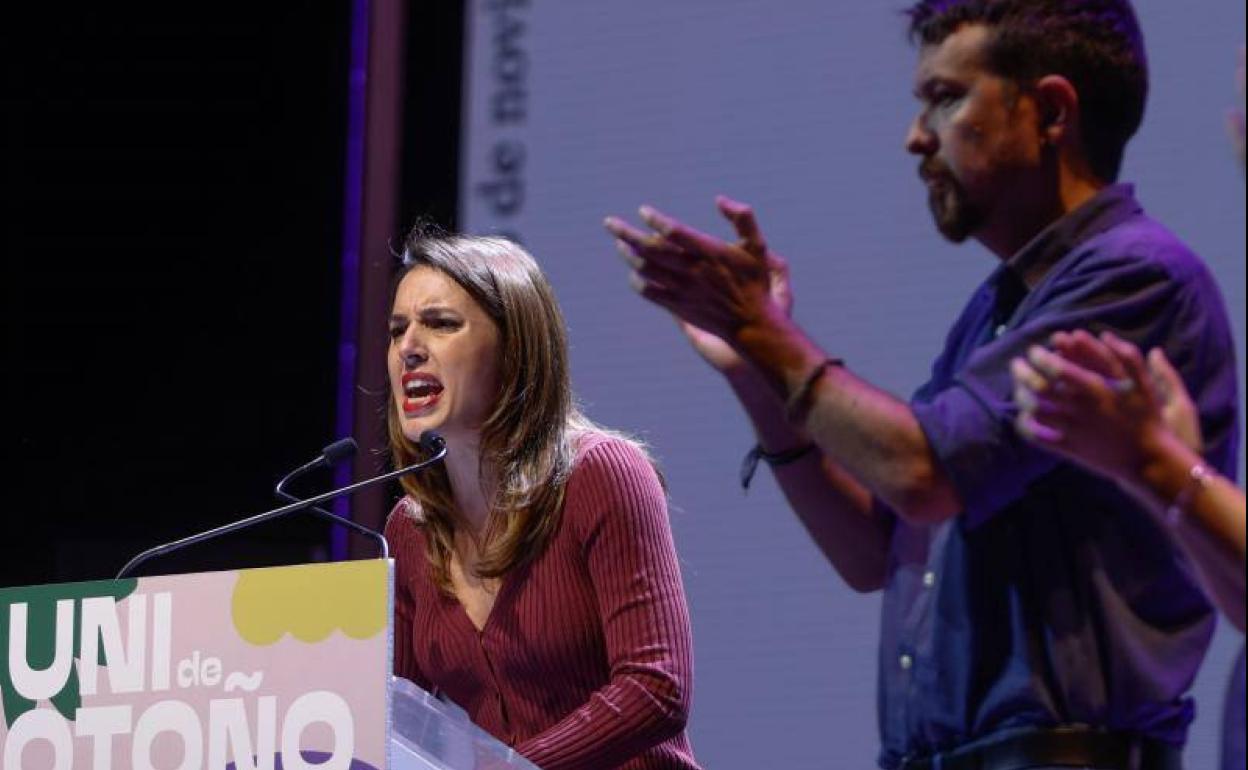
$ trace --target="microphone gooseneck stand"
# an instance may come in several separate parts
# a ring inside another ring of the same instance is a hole
[[[162,555],[299,511],[313,507],[322,502],[349,494],[362,488],[426,468],[442,460],[446,454],[446,445],[444,439],[432,431],[426,431],[420,438],[420,444],[431,456],[426,459],[391,472],[380,475],[298,501],[171,542],[155,546],[135,556],[118,572],[116,579],[121,579],[142,563],[154,557]],[[291,478],[303,471],[319,466],[326,459],[325,454],[291,474]],[[336,522],[348,526],[373,531],[328,512],[323,512]]]

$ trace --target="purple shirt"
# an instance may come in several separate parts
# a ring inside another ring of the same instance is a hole
[[[1208,461],[1224,473],[1233,473],[1237,454],[1236,375],[1231,333],[1221,297],[1204,264],[1172,234],[1143,213],[1128,185],[1108,187],[1077,210],[1050,225],[982,284],[957,320],[927,382],[911,400],[916,417],[965,506],[962,514],[937,526],[917,527],[896,519],[883,607],[879,684],[882,767],[895,768],[903,756],[922,756],[1009,729],[1078,723],[1136,732],[1181,746],[1194,709],[1186,694],[1211,638],[1215,617],[1184,560],[1151,517],[1115,486],[1026,443],[1016,435],[1009,361],[1058,330],[1111,330],[1145,349],[1160,345],[1181,373],[1200,411]]]

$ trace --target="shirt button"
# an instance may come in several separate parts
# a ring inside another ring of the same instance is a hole
[[[913,665],[913,658],[908,654],[902,654],[899,658],[899,664],[902,670],[909,670]]]
[[[994,337],[999,337],[1007,331],[1007,324],[1000,324],[995,328],[994,333]]]
[[[936,576],[934,571],[928,570],[922,575],[922,583],[924,587],[929,588],[934,587],[936,580]]]

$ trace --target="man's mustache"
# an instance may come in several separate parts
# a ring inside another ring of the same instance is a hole
[[[942,162],[933,158],[928,158],[923,160],[918,168],[918,173],[921,179],[926,182],[936,179],[947,179],[952,180],[953,176],[950,169]]]

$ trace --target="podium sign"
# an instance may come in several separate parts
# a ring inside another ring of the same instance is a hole
[[[374,560],[339,563],[0,589],[0,769],[7,770],[381,770],[387,767],[388,685],[391,671],[392,561]]]

